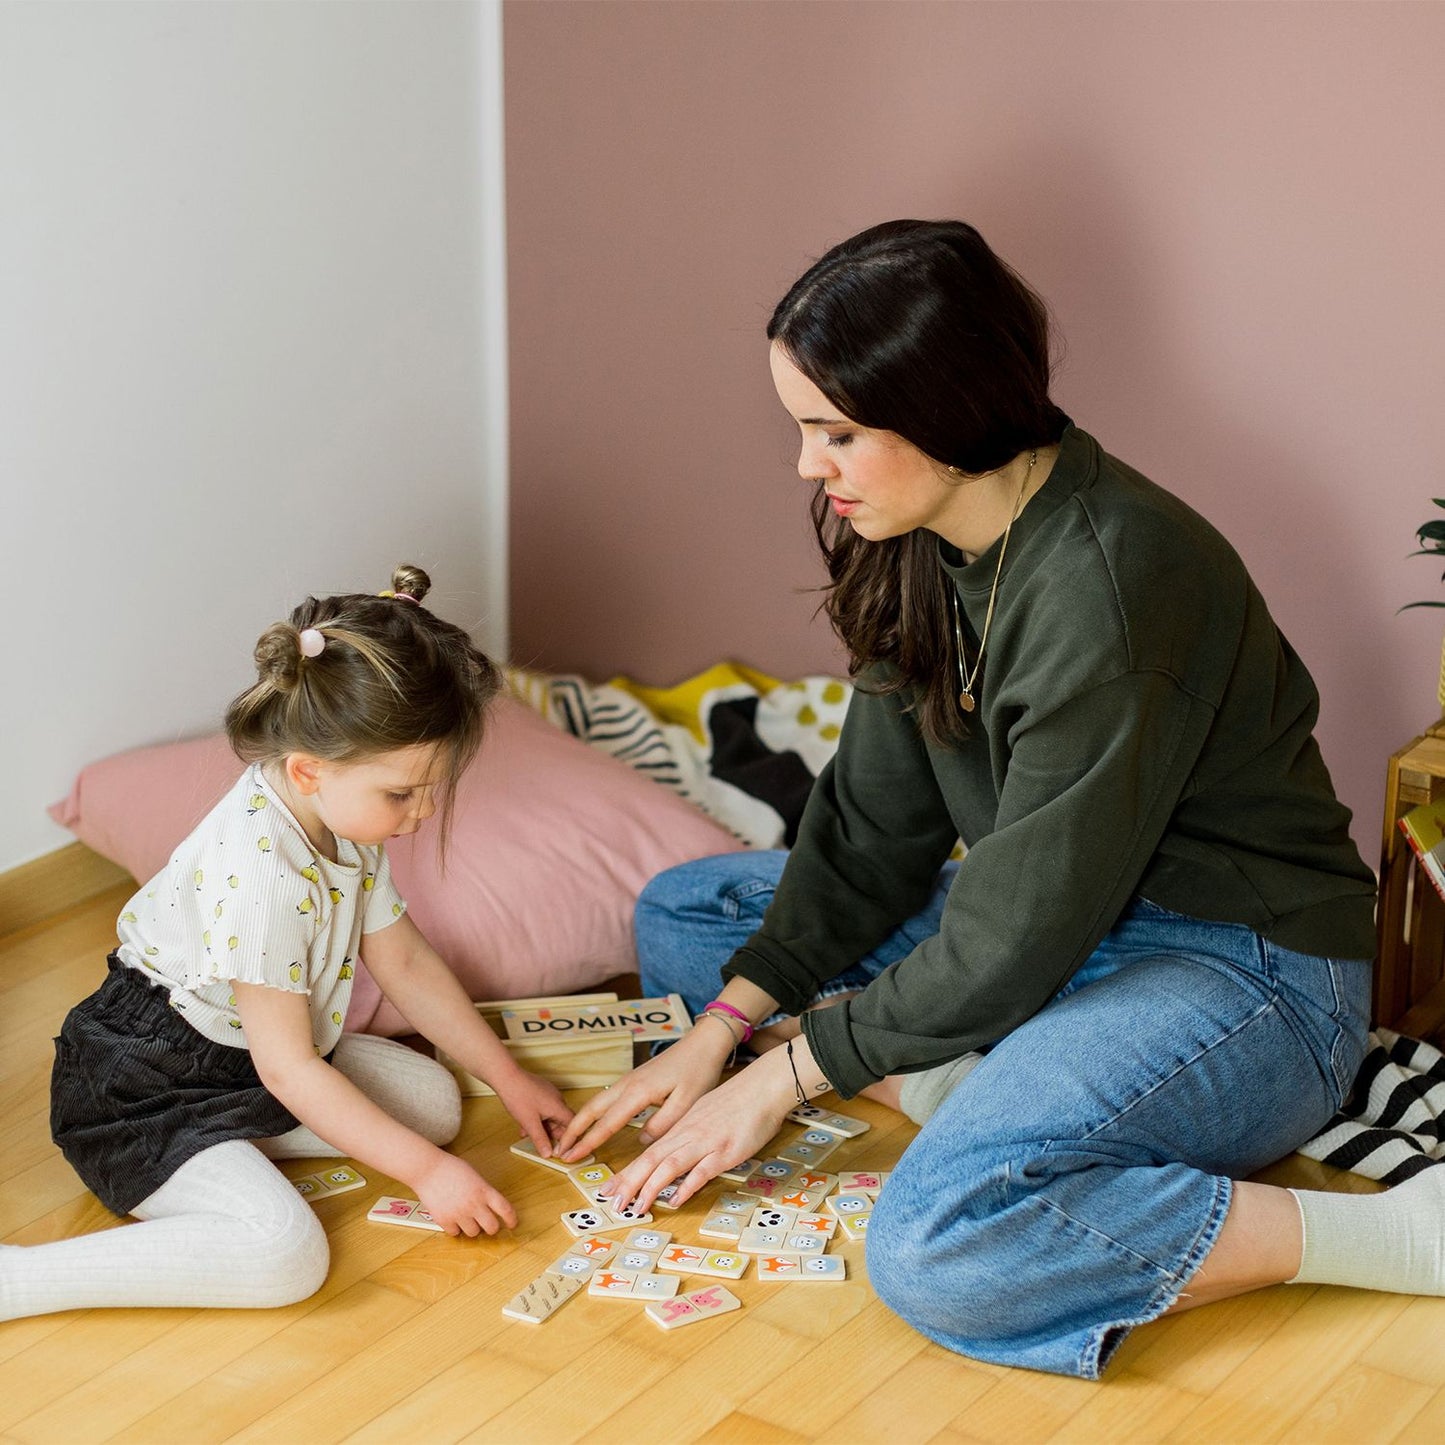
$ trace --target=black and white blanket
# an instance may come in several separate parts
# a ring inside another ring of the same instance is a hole
[[[1349,1097],[1325,1130],[1298,1150],[1312,1159],[1394,1185],[1445,1159],[1445,1056],[1430,1044],[1380,1028],[1370,1034],[1369,1048]]]

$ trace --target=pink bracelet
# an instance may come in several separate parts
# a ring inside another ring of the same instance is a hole
[[[702,1014],[718,1010],[741,1022],[744,1030],[739,1042],[740,1046],[748,1043],[755,1031],[752,1024],[744,1013],[727,1003],[719,999],[710,1002],[703,1007]]]

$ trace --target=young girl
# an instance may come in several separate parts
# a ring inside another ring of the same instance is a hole
[[[702,1017],[688,1036],[582,1109],[559,1147],[563,1158],[593,1147],[648,1103],[653,1144],[608,1186],[646,1205],[666,1182],[686,1177],[679,1199],[768,1141],[789,1107],[830,1087],[899,1104],[922,1125],[871,1214],[867,1271],[881,1298],[931,1339],[980,1359],[1095,1379],[1133,1327],[1169,1312],[1291,1279],[1445,1294],[1445,1170],[1430,1169],[1385,1194],[1365,1197],[1274,1188],[1246,1178],[1320,1131],[1350,1087],[1364,1047],[1373,946],[1373,877],[1358,856],[1313,735],[1318,693],[1232,548],[1203,518],[1106,451],[1051,402],[1047,318],[1038,297],[962,222],[896,221],[863,232],[824,255],[781,300],[768,329],[774,386],[802,435],[799,473],[814,486],[814,517],[831,578],[828,609],[859,677],[835,759],[817,781],[791,855],[740,854],[672,869],[643,893],[636,930],[645,992],[679,991]],[[728,1056],[758,1027],[777,1046],[719,1085]],[[957,837],[969,845],[961,865],[943,867]]]
[[[421,606],[431,583],[419,568],[399,567],[388,592],[309,599],[256,643],[257,682],[233,701],[225,718],[229,741],[248,766],[242,777],[123,912],[106,981],[67,1016],[56,1044],[51,1129],[66,1158],[107,1207],[143,1224],[31,1248],[0,1247],[0,1319],[92,1306],[279,1306],[307,1297],[323,1283],[329,1262],[326,1237],[313,1212],[269,1159],[347,1155],[403,1183],[449,1234],[490,1234],[517,1221],[510,1203],[464,1160],[444,1151],[461,1124],[457,1084],[443,1066],[394,1041],[341,1032],[358,955],[413,1026],[489,1084],[541,1153],[571,1115],[554,1086],[518,1068],[408,916],[390,878],[385,840],[414,832],[441,807],[443,838],[457,781],[478,748],[499,673],[463,632]]]

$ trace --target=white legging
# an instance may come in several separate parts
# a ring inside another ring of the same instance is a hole
[[[0,1246],[0,1321],[83,1307],[189,1307],[268,1308],[292,1303],[313,1294],[325,1279],[329,1262],[328,1242],[314,1212],[268,1159],[340,1156],[339,1152],[303,1126],[275,1139],[222,1142],[195,1155],[132,1211],[141,1223],[39,1246]],[[461,1107],[457,1084],[445,1067],[394,1041],[353,1033],[342,1037],[332,1057],[333,1064],[389,1114],[439,1146],[449,1143],[460,1129]]]

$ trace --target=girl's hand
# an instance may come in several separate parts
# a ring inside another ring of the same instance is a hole
[[[683,1181],[673,1203],[681,1205],[718,1174],[755,1154],[776,1134],[788,1110],[796,1103],[790,1079],[781,1079],[777,1066],[783,1052],[776,1049],[697,1100],[654,1144],[602,1187],[613,1200],[634,1201],[640,1208],[649,1209],[659,1191],[671,1182]],[[662,1111],[648,1122],[655,1126]]]
[[[421,1204],[450,1236],[460,1234],[474,1237],[482,1233],[495,1234],[502,1228],[516,1227],[516,1215],[508,1200],[464,1160],[437,1149],[432,1164],[418,1176],[408,1181],[416,1190]]]
[[[580,1109],[558,1143],[557,1156],[565,1161],[581,1158],[607,1141],[635,1115],[649,1105],[659,1106],[639,1138],[645,1146],[668,1131],[699,1098],[715,1087],[733,1050],[733,1039],[726,1025],[703,1028],[700,1019],[696,1026],[675,1043],[594,1096]]]
[[[514,1078],[493,1085],[502,1104],[543,1157],[552,1157],[556,1138],[573,1119],[573,1112],[550,1081],[520,1069]]]

